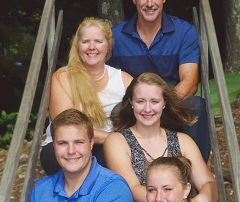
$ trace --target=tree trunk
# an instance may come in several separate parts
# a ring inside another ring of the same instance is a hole
[[[109,23],[111,27],[117,24],[118,24],[124,20],[124,12],[122,0],[98,0],[98,13],[99,17],[105,20]]]
[[[225,70],[231,71],[240,72],[240,59],[239,55],[240,45],[240,0],[223,0],[224,15],[225,37],[226,42],[225,51],[225,58],[224,62]]]

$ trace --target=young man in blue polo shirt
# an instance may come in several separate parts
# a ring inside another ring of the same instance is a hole
[[[62,170],[55,174],[38,180],[31,194],[30,202],[38,202],[42,201],[51,202],[65,202],[69,201],[74,202],[108,202],[112,201],[121,202],[133,202],[132,194],[125,180],[119,175],[103,167],[98,164],[95,157],[92,157],[92,150],[94,142],[93,135],[93,125],[85,115],[76,109],[68,109],[59,114],[53,121],[51,125],[51,130],[56,158],[62,169]]]
[[[199,42],[197,33],[195,27],[187,22],[176,17],[170,16],[164,12],[163,7],[166,0],[133,0],[138,12],[132,18],[112,28],[114,40],[114,44],[111,58],[108,62],[109,65],[123,70],[135,77],[144,72],[152,72],[157,74],[163,78],[168,84],[174,86],[179,95],[195,108],[195,115],[199,117],[198,122],[192,126],[183,126],[183,131],[191,136],[197,144],[206,162],[208,161],[210,150],[210,142],[205,103],[204,99],[193,95],[197,92],[198,76],[199,50]]]

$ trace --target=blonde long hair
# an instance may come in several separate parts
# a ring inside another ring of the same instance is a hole
[[[93,80],[89,74],[79,55],[79,41],[82,36],[82,32],[83,28],[88,27],[94,26],[99,28],[102,32],[106,39],[108,44],[108,49],[105,61],[107,61],[110,57],[111,52],[112,48],[112,34],[111,29],[108,24],[101,19],[96,18],[92,17],[87,17],[89,18],[85,18],[79,26],[74,37],[73,38],[69,55],[68,65],[69,81],[72,93],[74,108],[78,109],[88,116],[88,117],[92,122],[94,126],[99,127],[103,127],[106,123],[106,115],[103,109],[103,107],[100,101],[96,90],[95,85]],[[60,72],[64,70],[59,69]]]

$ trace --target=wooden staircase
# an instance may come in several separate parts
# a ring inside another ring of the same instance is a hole
[[[39,154],[41,139],[44,130],[48,109],[50,82],[51,75],[55,70],[60,41],[62,32],[63,22],[63,12],[59,11],[56,28],[55,27],[55,0],[46,0],[32,57],[25,87],[10,147],[8,155],[1,180],[0,189],[0,202],[9,202],[19,162],[21,152],[27,128],[36,89],[44,51],[47,45],[48,59],[48,69],[47,73],[41,101],[39,108],[38,116],[31,148],[26,175],[22,191],[20,202],[25,202],[29,201],[29,197],[34,183],[34,174]],[[194,7],[194,23],[199,33],[201,53],[201,70],[202,96],[206,99],[208,116],[209,127],[210,131],[214,166],[214,172],[218,184],[219,196],[219,202],[226,202],[226,197],[224,185],[222,168],[215,123],[210,96],[209,84],[208,82],[209,54],[211,61],[215,80],[216,80],[219,102],[227,147],[230,164],[230,168],[235,197],[236,201],[240,201],[240,152],[230,105],[226,85],[223,69],[212,16],[210,6],[208,0],[199,0],[199,11]]]

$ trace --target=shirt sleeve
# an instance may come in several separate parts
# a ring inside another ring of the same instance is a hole
[[[114,201],[115,202],[134,202],[133,199],[133,197],[130,189],[126,182],[122,180],[114,180],[105,187],[105,189],[100,192],[96,201],[99,202],[105,201],[110,202]]]
[[[186,27],[185,34],[182,41],[181,48],[179,52],[179,63],[180,65],[186,63],[199,63],[199,54],[200,56],[199,47],[199,42],[198,35],[196,29],[193,25],[189,25],[191,26]]]

